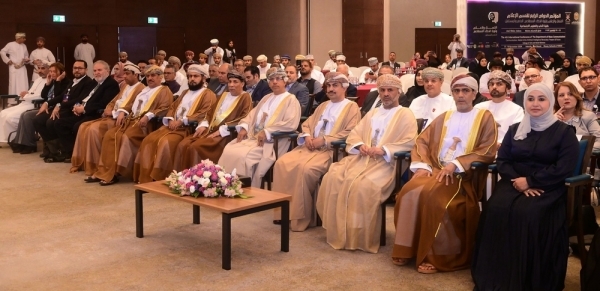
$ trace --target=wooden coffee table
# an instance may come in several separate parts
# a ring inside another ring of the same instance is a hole
[[[291,195],[265,190],[258,188],[244,188],[244,194],[254,197],[248,199],[214,198],[196,198],[188,196],[182,197],[176,194],[171,193],[163,181],[158,181],[147,183],[135,185],[136,229],[136,236],[143,239],[143,204],[142,199],[144,193],[153,193],[172,198],[180,201],[189,203],[193,205],[193,224],[200,224],[200,206],[210,208],[222,212],[222,268],[226,270],[231,270],[231,219],[237,217],[270,209],[281,207],[281,251],[285,252],[289,252],[289,202]]]

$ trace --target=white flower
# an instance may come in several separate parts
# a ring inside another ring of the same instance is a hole
[[[213,174],[209,171],[204,171],[203,176],[206,178],[208,178]]]
[[[204,178],[202,179],[200,179],[202,180],[198,182],[202,185],[202,187],[206,188],[210,182],[210,179]]]
[[[195,174],[192,178],[193,181],[198,182],[200,181],[200,177],[196,175]]]
[[[215,197],[219,195],[216,192],[215,188],[208,188],[206,189],[205,189],[203,193],[205,197]]]
[[[225,175],[226,174],[222,171],[219,171],[217,174],[217,175],[219,178],[223,178]]]
[[[226,179],[224,178],[220,178],[219,182],[220,182],[222,186],[227,186],[228,183]]]
[[[225,189],[224,194],[227,197],[233,197],[237,194],[236,193],[234,190],[230,189]]]
[[[235,167],[231,173],[231,176],[235,177],[236,175],[237,170]]]
[[[226,178],[231,178],[231,174],[228,174],[228,173],[223,176]]]
[[[191,193],[195,192],[196,189],[194,185],[190,186],[189,190],[190,192]]]

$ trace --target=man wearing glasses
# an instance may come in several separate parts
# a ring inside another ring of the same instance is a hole
[[[540,70],[536,68],[528,68],[525,72],[523,78],[527,86],[528,87],[536,83],[541,83],[543,79],[543,78],[540,73]],[[523,108],[524,108],[524,103],[525,90],[521,90],[515,94],[515,98],[512,101]]]
[[[298,127],[301,112],[300,104],[295,96],[286,91],[286,82],[288,78],[284,69],[276,69],[273,73],[269,74],[267,78],[273,93],[266,95],[236,127],[238,133],[237,138],[226,145],[218,163],[226,169],[237,169],[238,175],[252,177],[252,187],[261,187],[262,178],[275,162],[275,150],[280,156],[287,152],[290,143],[289,139],[279,140],[278,148],[274,148],[272,133],[279,131],[294,131]]]
[[[54,129],[56,121],[61,118],[65,118],[75,116],[73,109],[76,104],[81,104],[83,99],[87,97],[97,84],[97,82],[86,75],[86,71],[88,64],[82,60],[75,60],[73,67],[73,74],[74,78],[66,88],[65,92],[54,92],[54,98],[42,104],[38,114],[34,120],[34,128],[40,135],[50,151],[50,155],[46,159],[52,156],[60,156],[60,148],[58,142],[58,135]],[[49,112],[50,108],[54,108]],[[52,160],[48,160],[50,163]]]
[[[584,68],[592,66],[592,62],[590,58],[586,56],[582,56],[576,60],[576,67],[577,71],[579,71]],[[585,91],[583,87],[579,81],[579,74],[575,74],[570,76],[569,76],[563,81],[568,82],[569,82],[575,85],[580,93]]]
[[[598,102],[599,87],[598,73],[594,67],[587,66],[579,70],[579,84],[583,87],[584,91],[583,98],[584,103],[583,104],[586,109],[596,112],[600,106]]]

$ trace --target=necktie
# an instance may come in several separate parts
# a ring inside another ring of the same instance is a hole
[[[87,102],[91,97],[100,85],[100,83],[98,83],[95,87],[89,94],[86,98],[82,100],[82,105],[83,103],[84,107]]]
[[[220,94],[224,86],[224,84],[221,84],[217,87],[216,92],[218,94]]]
[[[382,101],[383,100],[379,99],[376,104],[375,107],[376,108],[380,107],[382,105]]]

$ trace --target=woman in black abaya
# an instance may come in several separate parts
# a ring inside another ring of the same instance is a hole
[[[521,122],[510,127],[499,149],[497,159],[497,167],[501,177],[481,216],[476,236],[476,242],[472,266],[472,274],[476,290],[563,290],[566,273],[568,252],[568,242],[566,208],[567,189],[564,184],[565,179],[573,175],[579,151],[579,146],[574,130],[566,124],[557,120],[553,114],[554,98],[553,92],[546,86],[540,83],[530,86],[525,93],[525,116]]]
[[[424,88],[424,83],[421,76],[422,70],[426,67],[422,67],[417,69],[415,73],[414,86],[410,87],[405,94],[400,95],[399,101],[400,105],[408,108],[414,99],[422,95],[427,94]]]

